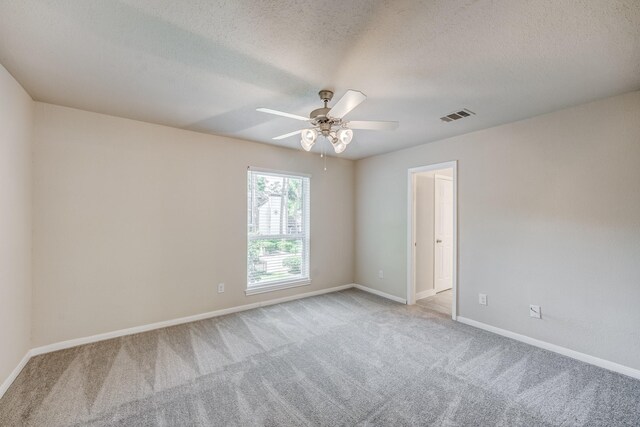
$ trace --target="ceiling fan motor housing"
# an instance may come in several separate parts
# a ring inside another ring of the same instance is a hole
[[[339,120],[332,119],[328,115],[331,108],[327,107],[327,103],[330,102],[333,97],[333,91],[327,90],[320,90],[318,94],[320,98],[324,103],[324,107],[313,110],[310,114],[310,118],[312,119],[312,124],[319,127],[320,133],[326,137],[331,131],[332,126],[338,124]]]
[[[327,121],[329,120],[327,116],[327,115],[330,110],[331,109],[327,107],[324,107],[313,110],[310,114],[310,118],[320,123],[320,122]]]
[[[323,136],[327,137],[331,131],[333,125],[332,121],[326,120],[328,121],[321,122],[318,124],[320,131]]]

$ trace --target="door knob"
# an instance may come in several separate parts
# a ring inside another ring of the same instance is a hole
[[[442,240],[438,239],[437,238],[436,243],[442,243]]]

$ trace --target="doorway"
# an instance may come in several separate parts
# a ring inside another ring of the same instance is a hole
[[[416,304],[449,315],[454,319],[456,318],[457,264],[457,161],[409,169],[408,174],[408,261],[407,304]]]

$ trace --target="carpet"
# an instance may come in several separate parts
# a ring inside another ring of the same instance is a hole
[[[640,381],[452,321],[445,315],[416,306],[406,306],[352,289],[67,349],[32,358],[0,401],[0,426],[136,426],[311,425],[315,426],[368,425],[525,426],[640,425]]]

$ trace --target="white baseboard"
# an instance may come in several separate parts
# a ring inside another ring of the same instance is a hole
[[[354,283],[340,286],[308,292],[300,294],[254,303],[207,312],[185,317],[143,325],[85,337],[55,343],[35,348],[31,350],[31,355],[38,355],[91,343],[153,330],[192,322],[262,307],[290,301],[348,289],[353,287]]]
[[[16,367],[0,386],[0,399],[20,373],[31,357],[55,351],[104,340],[167,327],[262,307],[309,297],[355,288],[401,303],[406,304],[406,300],[396,296],[358,284],[349,284],[340,286],[250,304],[159,322],[61,342],[35,348],[28,351]],[[459,316],[457,320],[462,323],[510,338],[606,369],[635,378],[640,380],[640,370],[602,359],[520,334]]]
[[[456,321],[475,327],[500,335],[510,338],[550,351],[596,366],[640,380],[640,370],[629,367],[613,362],[583,353],[560,346],[523,335],[460,316],[458,316]]]
[[[374,294],[378,296],[386,298],[403,304],[406,304],[406,299],[395,296],[378,290],[361,285],[357,284],[354,284],[353,287],[361,290],[367,292]]]
[[[31,351],[29,350],[21,360],[14,370],[10,374],[0,386],[0,398],[2,398],[4,394],[10,386],[20,373],[31,357]]]
[[[172,326],[243,311],[295,300],[353,288],[355,284],[348,284],[346,285],[338,286],[275,299],[223,309],[175,319],[104,333],[91,336],[59,342],[31,349],[27,353],[16,367],[0,386],[0,399],[20,373],[31,357],[51,352],[105,340]]]
[[[435,289],[431,289],[427,290],[416,293],[415,299],[417,300],[425,298],[436,295],[436,293],[437,293]]]

